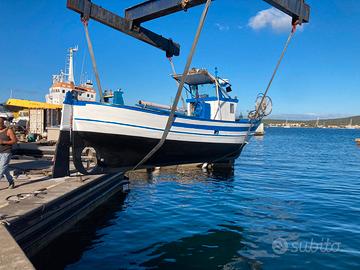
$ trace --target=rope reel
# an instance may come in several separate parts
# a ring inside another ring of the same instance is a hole
[[[265,98],[263,93],[259,93],[257,97],[255,103],[255,107],[256,109],[250,112],[249,111],[248,118],[251,119],[261,119],[271,114],[272,110],[272,100],[269,96],[265,96]]]

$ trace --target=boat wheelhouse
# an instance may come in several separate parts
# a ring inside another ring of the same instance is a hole
[[[214,76],[205,69],[191,69],[189,72],[184,81],[187,86],[186,91],[187,95],[190,95],[190,98],[186,99],[187,107],[187,115],[205,119],[231,121],[235,121],[236,109],[238,102],[238,98],[231,98],[229,94],[232,90],[229,81]],[[175,75],[174,78],[179,82],[182,76],[180,75]],[[215,95],[209,95],[209,93],[213,93]]]

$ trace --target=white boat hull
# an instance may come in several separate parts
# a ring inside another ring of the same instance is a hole
[[[132,168],[148,154],[159,141],[164,131],[168,117],[168,112],[151,110],[135,107],[110,105],[88,102],[75,101],[70,104],[65,104],[63,117],[72,119],[64,122],[60,129],[65,132],[71,130],[74,161],[76,168],[83,173],[88,173],[81,165],[81,151],[86,147],[91,147],[95,149],[99,167],[103,173],[115,170],[126,170]],[[248,137],[247,135],[251,125],[248,120],[237,122],[209,120],[177,115],[171,128],[166,141],[157,153],[141,167],[152,167],[199,162],[222,162],[235,159],[239,156]],[[257,123],[252,123],[251,134],[257,127]]]

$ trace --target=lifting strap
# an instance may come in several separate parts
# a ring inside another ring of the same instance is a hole
[[[176,76],[177,75],[174,64],[172,58],[173,57],[167,57],[170,63],[173,75],[174,76]],[[185,112],[186,110],[186,104],[184,99],[182,95],[181,95],[180,99],[181,97],[182,106]],[[176,83],[178,87],[179,85],[179,83],[176,79]]]
[[[175,119],[175,112],[177,108],[178,103],[181,96],[182,92],[185,82],[186,75],[188,74],[192,60],[194,54],[200,37],[209,8],[212,0],[207,0],[205,7],[201,16],[194,40],[189,54],[187,60],[181,80],[178,86],[177,94],[176,95],[168,118],[167,123],[161,138],[157,145],[132,169],[133,171],[150,159],[162,146],[166,140],[171,128],[173,123]]]
[[[296,27],[298,23],[298,21],[296,21],[292,23],[292,29],[285,44],[284,48],[282,52],[275,68],[272,75],[270,80],[265,91],[259,104],[259,105],[256,110],[255,117],[256,119],[259,115],[259,111],[266,97],[269,90],[276,75],[279,67],[287,50],[290,43],[296,31]]]
[[[92,44],[89,33],[88,28],[88,18],[87,20],[85,16],[84,18],[81,19],[84,26],[85,33],[88,47],[89,52],[91,57],[93,69],[96,79],[98,90],[101,104],[104,101],[102,89],[99,76],[96,62]]]
[[[280,65],[282,61],[290,43],[296,31],[296,27],[299,22],[298,20],[293,20],[292,25],[292,29],[285,44],[284,48],[282,52],[275,68],[262,98],[257,108],[256,107],[255,117],[255,121],[259,115],[260,109],[265,100],[265,99],[274,79]],[[245,136],[244,142],[241,145],[239,149],[243,148],[245,144],[249,143],[248,142],[248,139],[251,133],[251,129],[253,128],[254,124],[254,120],[251,120],[251,123],[247,132]],[[228,154],[214,161],[215,162],[220,161],[224,159],[237,153],[239,151],[237,150],[233,152]]]
[[[255,114],[255,120],[259,118],[260,107],[261,109],[266,98],[268,92],[276,75],[280,65],[282,61],[290,43],[296,31],[297,23],[298,25],[299,21],[293,19],[291,32],[290,33],[284,47],[279,59],[273,72],[269,82],[265,91],[258,106],[257,106]],[[254,124],[253,120],[250,125],[246,135],[243,143],[241,147],[242,147],[248,142],[248,138],[251,133],[251,130],[254,125]]]

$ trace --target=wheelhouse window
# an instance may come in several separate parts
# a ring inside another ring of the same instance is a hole
[[[234,114],[234,104],[231,103],[230,106],[230,113],[233,114]]]

